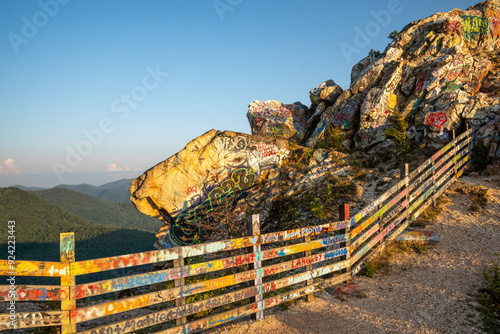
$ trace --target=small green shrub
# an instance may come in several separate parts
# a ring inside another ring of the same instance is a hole
[[[317,198],[313,201],[312,205],[311,210],[319,219],[324,219],[326,216],[325,210],[324,203]]]
[[[488,333],[500,333],[500,265],[498,261],[496,261],[491,268],[484,270],[484,276],[486,287],[480,290],[478,300],[480,304],[479,310],[482,314],[483,318],[483,329]]]
[[[375,59],[379,57],[380,57],[381,53],[379,50],[377,50],[371,49],[368,55],[371,59]]]
[[[398,159],[404,162],[408,162],[414,158],[411,153],[411,149],[409,141],[406,135],[406,132],[408,128],[408,124],[401,113],[395,110],[394,113],[389,119],[393,122],[393,126],[385,130],[384,132],[388,137],[393,139],[395,143],[395,150],[394,154],[398,157]]]
[[[393,30],[388,36],[388,38],[394,40],[397,36],[400,33],[396,30]]]

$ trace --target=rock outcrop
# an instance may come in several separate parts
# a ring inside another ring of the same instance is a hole
[[[410,23],[397,35],[380,56],[364,58],[352,68],[350,88],[344,90],[332,80],[327,80],[309,92],[311,103],[309,108],[299,102],[284,104],[277,101],[251,102],[247,115],[253,135],[212,130],[192,141],[180,152],[152,168],[131,183],[131,199],[141,212],[162,219],[166,224],[158,234],[159,246],[167,247],[215,239],[218,230],[224,238],[241,236],[230,229],[236,226],[241,230],[247,215],[260,212],[264,231],[271,231],[274,226],[282,230],[289,225],[272,225],[289,222],[296,227],[303,223],[310,225],[316,219],[335,219],[330,210],[340,199],[362,205],[363,188],[356,182],[369,177],[376,190],[393,178],[378,174],[390,169],[394,176],[398,162],[394,157],[395,142],[388,137],[386,130],[405,123],[403,134],[413,147],[436,149],[448,142],[450,132],[472,126],[477,129],[474,140],[477,147],[473,157],[477,165],[500,157],[499,135],[500,127],[500,0],[488,0],[466,10],[455,9]],[[372,169],[360,172],[359,162],[351,170],[348,165],[349,158],[333,150],[340,147],[356,150],[363,164]],[[385,159],[389,165],[374,167]],[[499,171],[498,162],[491,171]]]
[[[256,100],[249,105],[249,109],[247,115],[253,135],[260,135],[271,136],[286,139],[294,139],[299,142],[304,139],[307,131],[307,121],[309,117],[309,108],[299,102],[292,104],[283,104],[280,102],[272,100],[263,102]]]
[[[384,130],[392,125],[391,116],[398,112],[403,115],[421,136],[413,136],[421,141],[416,144],[428,143],[437,147],[447,138],[450,131],[462,128],[465,123],[476,126],[485,124],[500,110],[499,101],[499,90],[500,84],[498,80],[500,65],[497,60],[500,43],[500,14],[498,0],[491,0],[479,4],[464,11],[456,9],[446,13],[439,13],[407,25],[388,46],[381,56],[376,59],[366,57],[353,67],[350,88],[343,93],[332,108],[323,114],[312,136],[306,140],[308,146],[314,145],[323,137],[328,126],[342,127],[348,132],[348,136],[353,138],[355,147],[361,149],[370,148],[387,140]],[[347,126],[355,122],[354,130]]]
[[[159,239],[164,247],[169,243],[182,244],[191,243],[199,237],[201,225],[210,226],[216,217],[234,206],[250,188],[255,187],[261,180],[274,176],[272,170],[279,169],[290,153],[290,142],[270,137],[255,136],[227,131],[223,132],[212,130],[192,141],[180,152],[150,169],[132,182],[130,187],[131,199],[139,211],[145,214],[163,219],[168,227],[164,229],[164,237]],[[176,230],[170,234],[170,229]]]

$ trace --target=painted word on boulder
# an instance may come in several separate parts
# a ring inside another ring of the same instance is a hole
[[[463,23],[464,34],[466,39],[468,39],[472,36],[477,35],[483,35],[487,34],[489,25],[489,21],[487,17],[470,16],[464,15],[461,16]]]

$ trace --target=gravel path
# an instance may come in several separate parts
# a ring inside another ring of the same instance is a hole
[[[481,320],[480,315],[474,308],[476,304],[474,296],[483,282],[483,270],[493,262],[500,252],[500,175],[491,178],[463,177],[458,181],[468,185],[482,185],[491,189],[491,202],[485,206],[485,212],[474,212],[470,210],[471,199],[469,195],[451,191],[446,194],[452,201],[428,228],[438,233],[442,241],[420,254],[414,253],[401,253],[392,257],[388,273],[371,278],[357,277],[352,281],[366,294],[367,298],[353,298],[343,301],[325,291],[315,292],[315,300],[310,303],[300,300],[285,311],[279,308],[266,311],[264,320],[259,322],[251,321],[243,321],[215,328],[207,333],[255,334],[268,333],[446,333],[480,333]]]

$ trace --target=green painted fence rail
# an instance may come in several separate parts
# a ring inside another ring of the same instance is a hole
[[[251,315],[255,319],[262,320],[264,310],[304,296],[311,302],[314,291],[349,280],[372,258],[381,251],[415,219],[461,175],[469,162],[472,130],[467,130],[444,147],[409,174],[407,165],[401,171],[401,180],[363,210],[350,218],[348,205],[341,208],[341,221],[274,233],[261,234],[258,214],[251,217],[246,237],[194,245],[84,261],[75,261],[74,233],[62,233],[60,240],[60,262],[14,261],[0,260],[0,275],[43,277],[60,277],[60,285],[0,285],[0,301],[11,304],[29,302],[39,305],[49,302],[57,302],[59,310],[41,310],[37,312],[14,312],[0,314],[0,330],[54,326],[60,326],[62,334],[71,333],[101,334],[134,332],[142,329],[156,333],[187,333],[216,326]],[[172,265],[166,269],[108,279],[90,283],[76,284],[77,276],[170,261]]]

